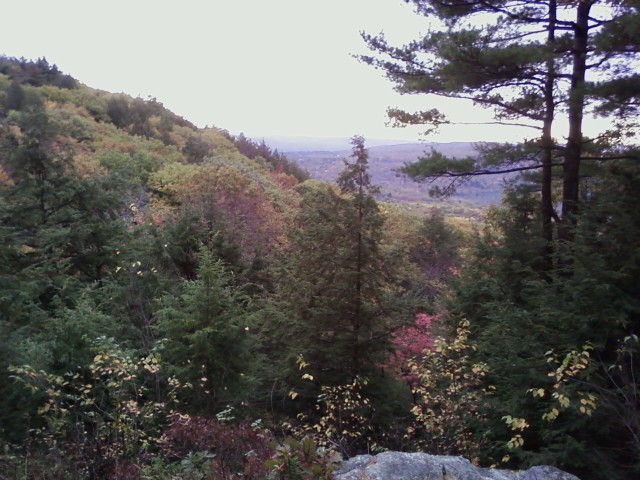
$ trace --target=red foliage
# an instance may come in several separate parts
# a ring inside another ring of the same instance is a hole
[[[394,351],[390,356],[384,368],[393,372],[399,376],[404,380],[411,382],[415,379],[407,367],[408,361],[416,357],[421,356],[424,350],[433,349],[434,345],[434,338],[432,332],[433,323],[438,320],[439,315],[428,315],[424,313],[417,313],[414,325],[403,327],[395,331],[392,335],[392,342],[395,347]]]
[[[126,461],[119,461],[114,465],[113,470],[107,477],[108,480],[138,480],[140,477],[140,469],[138,466]]]
[[[257,255],[267,255],[283,240],[284,232],[283,215],[277,210],[272,202],[269,194],[258,181],[252,179],[239,170],[229,167],[208,167],[201,169],[177,187],[177,194],[180,201],[190,205],[193,210],[200,212],[205,219],[215,222],[221,221],[227,231],[240,246],[243,253],[243,259],[249,262]]]
[[[283,172],[281,167],[274,172],[271,172],[270,175],[271,179],[277,187],[281,190],[290,190],[300,182],[296,178]]]
[[[234,424],[223,423],[217,420],[181,415],[177,415],[172,418],[172,423],[163,435],[163,448],[165,456],[169,458],[182,459],[193,453],[200,452],[208,452],[216,454],[211,461],[210,467],[213,478],[226,479],[261,479],[266,478],[268,471],[265,463],[274,453],[270,444],[271,438],[267,431],[254,428],[245,422]]]

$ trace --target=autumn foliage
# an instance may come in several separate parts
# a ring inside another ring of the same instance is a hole
[[[391,334],[394,349],[385,365],[383,367],[398,375],[404,380],[412,384],[416,379],[416,375],[409,367],[410,362],[415,360],[434,348],[434,327],[441,315],[430,315],[423,313],[418,313],[415,317],[415,322],[413,325],[403,326],[399,328]]]

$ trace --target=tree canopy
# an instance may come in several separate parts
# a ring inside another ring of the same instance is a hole
[[[364,39],[375,55],[360,57],[366,62],[383,70],[401,93],[428,94],[471,100],[475,104],[492,110],[497,125],[525,125],[539,132],[521,146],[485,146],[478,157],[462,163],[436,155],[428,156],[405,169],[405,173],[417,179],[451,177],[453,184],[470,176],[494,172],[539,170],[541,229],[547,241],[552,241],[554,221],[562,238],[570,238],[578,210],[583,163],[635,155],[621,152],[619,146],[608,141],[632,133],[635,122],[632,112],[640,91],[640,84],[633,67],[638,55],[637,36],[625,33],[615,40],[613,32],[631,32],[639,14],[637,2],[627,1],[530,2],[514,1],[470,1],[411,0],[417,14],[433,19],[430,30],[423,37],[400,47],[390,45],[383,35],[364,35]],[[401,124],[423,124],[434,127],[448,121],[442,111],[430,110],[414,113],[390,109],[389,116]],[[610,116],[613,121],[627,126],[607,133],[600,139],[584,138],[583,119],[588,114]],[[557,176],[561,185],[559,203],[552,196],[552,184]],[[617,108],[607,93],[615,90],[621,96]],[[557,131],[566,127],[568,132],[565,143],[560,139]]]

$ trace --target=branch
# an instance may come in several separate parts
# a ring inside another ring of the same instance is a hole
[[[538,130],[542,130],[542,127],[526,124],[521,123],[511,122],[491,121],[493,122],[452,122],[449,124],[456,125],[498,125],[518,127],[524,127],[533,129]]]
[[[487,170],[489,169],[460,173],[445,171],[440,172],[424,176],[421,178],[431,178],[435,180],[438,177],[463,177],[485,175],[492,175],[512,173],[533,170],[535,170],[543,167],[542,163],[537,165],[523,166],[500,170]],[[560,163],[552,164],[552,166],[562,166],[561,162]]]
[[[514,20],[522,21],[530,23],[548,23],[548,17],[535,17],[518,15],[513,13],[507,9],[498,7],[492,2],[482,1],[481,4],[485,6],[489,10],[491,10],[495,13],[499,13],[504,15]],[[573,26],[574,23],[570,21],[565,21],[556,19],[555,21],[556,29],[561,25],[568,27]]]
[[[581,157],[581,160],[590,161],[600,161],[623,160],[640,160],[640,155],[621,155],[619,156],[597,157]]]
[[[447,92],[440,92],[432,91],[427,93],[447,98],[455,98],[467,100],[470,100],[488,107],[495,106],[502,108],[506,111],[516,115],[534,120],[541,120],[535,115],[529,114],[524,110],[515,108],[507,103],[495,100],[484,99],[472,96],[467,94]]]
[[[532,35],[538,35],[547,31],[545,27],[544,29],[537,30],[525,32],[519,34],[515,34],[511,36],[491,38],[489,43],[501,43],[520,39],[525,38]]]

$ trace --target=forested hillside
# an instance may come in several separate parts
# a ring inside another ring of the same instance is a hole
[[[372,179],[366,140],[356,135],[333,184],[309,178],[303,169],[267,145],[214,128],[200,129],[164,108],[158,100],[93,90],[43,60],[0,59],[0,478],[191,479],[327,479],[341,459],[362,453],[396,450],[462,455],[479,465],[515,468],[547,463],[592,479],[634,479],[640,468],[640,413],[638,409],[638,317],[640,310],[640,213],[636,207],[639,173],[638,150],[619,139],[634,131],[629,125],[595,141],[585,140],[580,156],[588,159],[576,179],[562,169],[566,147],[556,144],[488,145],[479,156],[452,160],[437,152],[404,170],[420,182],[433,177],[449,179],[445,189],[502,170],[511,175],[500,206],[490,207],[478,229],[435,210],[415,215],[381,199],[380,189]],[[397,81],[416,87],[397,65],[381,63]],[[367,38],[374,49],[411,60],[379,39]],[[537,162],[543,152],[553,152],[549,179]],[[461,2],[463,13],[476,12],[479,2]],[[436,88],[457,88],[454,82]],[[628,110],[638,106],[627,98]]]
[[[501,127],[525,127],[531,130],[526,140],[483,145],[477,155],[457,160],[437,150],[401,170],[418,181],[449,180],[437,193],[449,195],[466,182],[496,174],[517,174],[504,194],[502,207],[486,214],[486,225],[462,270],[448,305],[447,317],[464,329],[473,348],[458,360],[476,362],[471,371],[486,375],[473,389],[463,374],[460,383],[449,387],[468,392],[467,409],[479,402],[479,423],[459,422],[476,442],[480,456],[497,454],[503,441],[502,460],[514,465],[554,462],[587,479],[636,478],[640,472],[638,377],[639,282],[638,246],[639,220],[634,200],[638,193],[639,153],[637,144],[640,83],[636,67],[640,50],[640,4],[635,1],[542,1],[408,0],[417,15],[425,17],[425,33],[400,46],[380,34],[362,34],[371,52],[360,60],[383,71],[399,92],[422,98],[425,110],[388,109],[391,121],[401,125],[420,125],[430,131],[450,122],[447,110],[428,107],[431,96],[472,102],[492,113],[492,123]],[[435,425],[451,432],[453,424],[434,421],[433,409],[419,407],[429,438]],[[442,367],[442,359],[428,357],[429,372]],[[588,128],[597,117],[605,127]],[[430,387],[441,386],[425,373]]]
[[[136,478],[142,471],[156,479],[181,469],[181,461],[188,461],[223,478],[242,473],[265,479],[270,468],[264,462],[274,455],[274,469],[283,468],[290,457],[310,462],[305,468],[330,471],[335,454],[349,455],[375,447],[400,447],[404,442],[400,426],[411,423],[411,392],[405,381],[387,368],[397,330],[414,324],[417,312],[433,312],[432,301],[454,273],[464,232],[435,213],[429,220],[409,217],[389,205],[378,205],[366,173],[367,156],[362,139],[355,139],[355,153],[338,186],[309,180],[304,171],[269,147],[215,128],[199,129],[164,108],[159,101],[92,90],[47,63],[5,58],[0,59],[1,151],[0,394],[1,474],[10,478]],[[333,450],[309,456],[308,448],[290,442],[287,455],[275,450],[278,441],[306,438]],[[230,456],[212,461],[204,454],[222,448]],[[335,408],[347,408],[351,414],[336,416]]]

